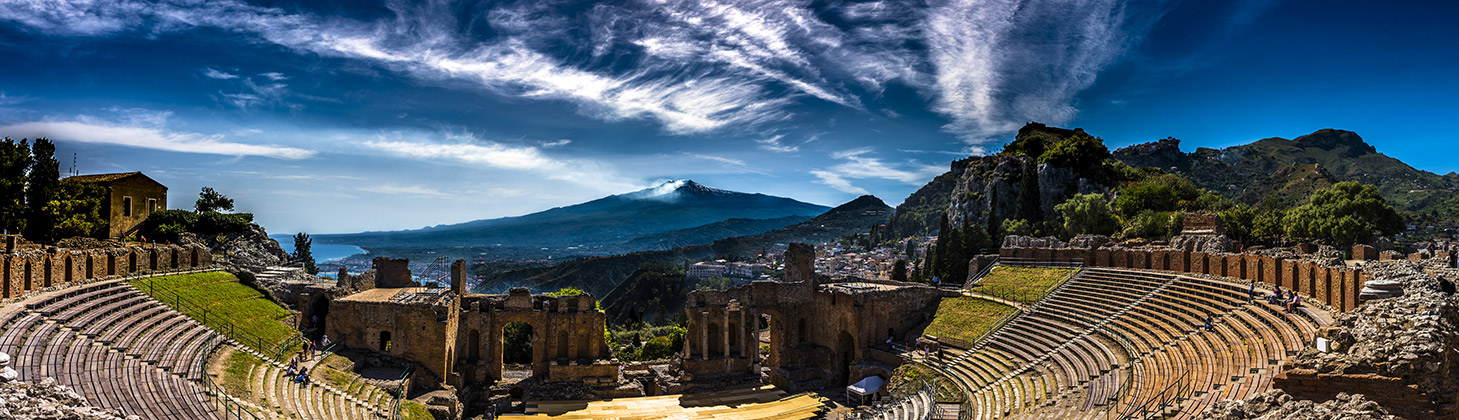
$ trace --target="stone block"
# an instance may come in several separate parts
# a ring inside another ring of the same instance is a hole
[[[1378,258],[1378,252],[1376,248],[1372,246],[1359,244],[1352,247],[1352,259],[1357,260],[1374,260]]]
[[[1053,261],[1053,250],[1046,248],[1034,248],[1034,261],[1042,263],[1045,263]]]
[[[163,246],[155,246],[149,249],[148,268],[150,270],[165,270],[171,268],[170,265],[172,257],[171,250],[170,248]]]
[[[1188,256],[1189,273],[1204,274],[1207,268],[1209,254],[1202,252],[1191,252]]]
[[[1281,265],[1279,269],[1280,273],[1281,282],[1278,286],[1284,289],[1293,289],[1297,287],[1298,279],[1298,268],[1299,262],[1292,260],[1282,260]]]
[[[1245,260],[1244,256],[1237,254],[1230,254],[1225,256],[1226,266],[1226,276],[1237,279],[1245,279]]]
[[[1275,286],[1280,284],[1280,265],[1282,260],[1278,258],[1263,256],[1260,263],[1261,273],[1261,281],[1270,286]]]
[[[66,257],[68,261],[66,268],[68,273],[67,282],[79,282],[88,279],[87,274],[87,254],[82,251],[68,251]]]
[[[1299,243],[1296,248],[1299,253],[1304,254],[1311,254],[1317,252],[1318,248],[1315,244],[1309,243]]]
[[[1208,254],[1207,270],[1204,274],[1219,276],[1225,276],[1226,266],[1226,256],[1223,254]]]
[[[1243,279],[1252,282],[1261,282],[1261,276],[1263,272],[1261,268],[1261,257],[1256,255],[1242,255],[1245,265]]]
[[[1129,267],[1129,259],[1128,255],[1129,251],[1121,249],[1118,249],[1111,252],[1111,267],[1124,268]]]
[[[1167,255],[1166,251],[1160,250],[1148,252],[1149,264],[1150,269],[1155,270],[1168,270],[1167,265]]]
[[[1314,283],[1316,266],[1314,263],[1304,261],[1297,265],[1298,271],[1296,288],[1298,292],[1308,296],[1314,296]]]
[[[10,298],[16,295],[12,286],[12,274],[11,259],[14,257],[10,255],[0,255],[0,298]]]
[[[1182,250],[1175,250],[1173,251],[1168,251],[1167,258],[1167,265],[1170,270],[1180,272],[1190,272],[1189,259],[1189,252]]]
[[[25,266],[26,266],[26,290],[27,292],[41,289],[44,285],[46,273],[46,261],[44,257],[36,256],[26,258]]]
[[[1130,268],[1141,269],[1146,269],[1150,268],[1148,258],[1149,260],[1149,253],[1145,251],[1129,251],[1129,258]]]
[[[1011,247],[1000,247],[999,251],[999,255],[1000,259],[1005,259],[1014,258],[1014,253],[1015,249]]]
[[[213,265],[213,257],[209,249],[200,245],[195,245],[194,250],[193,267],[205,267]]]
[[[67,257],[67,252],[58,250],[58,251],[46,254],[44,257],[44,264],[43,287],[52,287],[68,283],[68,268],[66,264]]]
[[[1314,269],[1314,292],[1313,297],[1329,305],[1333,304],[1331,297],[1331,275],[1332,269],[1327,267],[1318,267]]]
[[[1100,267],[1108,267],[1112,266],[1112,258],[1110,249],[1101,248],[1093,250],[1094,260],[1094,265]]]

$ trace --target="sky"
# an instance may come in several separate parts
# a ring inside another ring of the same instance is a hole
[[[1027,121],[1085,129],[1113,148],[1175,136],[1185,149],[1233,146],[1268,137],[1292,138],[1327,127],[1356,131],[1379,150],[1432,173],[1459,171],[1459,136],[1441,127],[1458,117],[1459,32],[1450,26],[1459,4],[1409,2],[1207,0],[1203,1],[646,1],[600,2],[537,0],[497,2],[393,1],[83,0],[69,1],[5,0],[0,9],[0,136],[55,140],[63,169],[89,174],[139,170],[169,186],[169,208],[188,208],[203,185],[229,195],[271,232],[336,233],[400,229],[524,214],[683,179],[729,190],[766,193],[831,206],[871,193],[894,206],[958,158],[996,151]]]

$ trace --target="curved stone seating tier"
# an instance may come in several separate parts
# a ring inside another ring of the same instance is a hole
[[[974,347],[941,363],[929,360],[969,394],[972,418],[983,420],[1008,417],[1045,418],[1101,418],[1111,414],[1126,414],[1165,391],[1183,377],[1189,389],[1161,414],[1185,419],[1224,399],[1241,399],[1270,389],[1273,369],[1283,359],[1305,347],[1323,322],[1321,315],[1308,310],[1290,314],[1261,300],[1248,301],[1246,284],[1176,276],[1167,272],[1097,268],[1086,268],[1054,292]],[[1211,329],[1204,328],[1207,317],[1211,318]]]
[[[198,382],[203,374],[199,362],[210,349],[207,344],[217,333],[171,309],[120,281],[111,281],[86,285],[55,294],[35,297],[21,310],[12,311],[0,321],[0,350],[13,355],[12,365],[26,382],[51,377],[82,394],[94,405],[149,419],[210,419],[219,417]]]
[[[324,384],[317,378],[307,386],[293,382],[291,377],[285,375],[285,366],[267,362],[256,365],[247,378],[255,401],[242,401],[254,414],[263,419],[299,419],[314,420],[337,419],[388,419],[388,410],[393,401],[393,397],[373,386],[362,386],[357,389],[343,391]]]

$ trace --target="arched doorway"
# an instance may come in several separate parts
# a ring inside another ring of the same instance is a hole
[[[473,329],[468,332],[467,349],[467,361],[470,363],[476,363],[480,358],[480,334],[478,330]]]
[[[306,327],[305,330],[306,336],[313,340],[317,341],[326,334],[326,325],[329,313],[330,299],[326,296],[318,296],[311,303],[309,309],[309,319],[305,320]]]
[[[381,331],[379,337],[378,348],[380,352],[389,352],[392,346],[391,335],[390,331]]]
[[[505,324],[502,331],[502,342],[499,346],[502,350],[501,362],[503,366],[503,377],[516,377],[523,378],[530,377],[534,361],[534,351],[535,337],[533,325],[525,322],[516,321]]]
[[[854,338],[847,332],[843,330],[838,334],[836,350],[836,357],[835,361],[837,364],[835,371],[840,375],[833,381],[840,386],[845,386],[850,384],[850,368],[854,354],[855,345]]]

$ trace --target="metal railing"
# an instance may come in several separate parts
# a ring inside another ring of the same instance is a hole
[[[413,367],[408,367],[399,380],[399,388],[392,402],[390,412],[390,418],[396,420],[400,420],[400,409],[401,403],[407,394],[408,382],[409,378],[413,373]]]
[[[850,420],[869,420],[881,418],[888,415],[894,415],[897,409],[905,404],[915,407],[917,405],[914,399],[923,399],[927,403],[922,412],[905,413],[913,416],[891,416],[885,418],[909,418],[923,420],[929,419],[936,408],[936,398],[938,383],[935,378],[930,381],[920,379],[913,382],[907,382],[896,388],[887,391],[894,396],[890,401],[877,404],[871,411],[852,411],[843,418]]]
[[[1183,395],[1189,395],[1192,386],[1189,375],[1191,370],[1187,369],[1179,377],[1158,393],[1152,396],[1143,403],[1120,415],[1119,419],[1147,419],[1152,416],[1159,417],[1170,404],[1184,398]]]
[[[974,285],[985,276],[990,273],[993,268],[999,265],[1000,258],[996,256],[986,266],[972,276],[963,284],[962,289],[965,291]]]
[[[224,387],[217,383],[206,371],[206,361],[210,355],[218,346],[221,336],[210,337],[207,347],[207,351],[201,353],[195,362],[196,368],[202,378],[201,384],[204,388],[204,394],[212,403],[215,408],[221,413],[224,420],[261,420],[258,416],[247,409],[226,393]]]
[[[1007,265],[1041,267],[1081,267],[1085,266],[1083,260],[1075,259],[1061,260],[1063,261],[1053,260],[1045,260],[1034,258],[1019,258],[1010,257],[999,259],[1000,263]]]
[[[206,326],[222,334],[235,341],[252,348],[275,361],[287,360],[286,355],[291,347],[302,340],[302,336],[296,331],[294,335],[277,344],[270,344],[262,338],[243,329],[238,328],[234,323],[217,315],[203,306],[185,299],[175,292],[165,289],[158,289],[151,277],[141,279],[146,289],[138,288],[146,291],[148,295],[178,311],[197,320]]]

